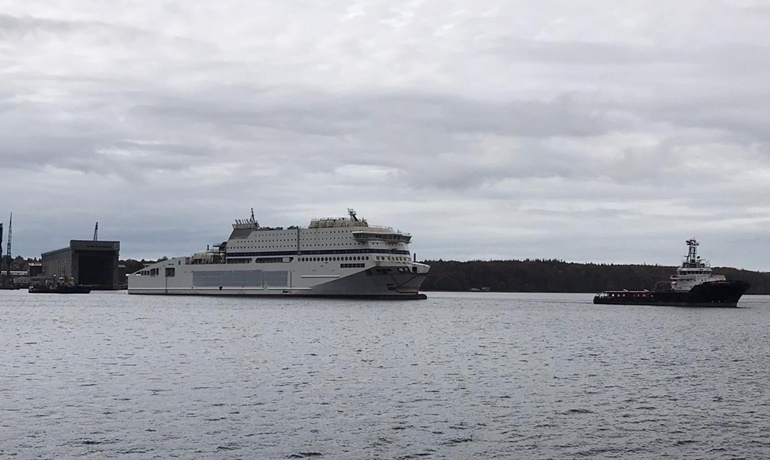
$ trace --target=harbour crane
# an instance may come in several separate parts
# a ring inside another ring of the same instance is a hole
[[[9,221],[7,243],[7,247],[6,256],[7,260],[6,271],[6,279],[10,281],[12,279],[10,274],[11,268],[12,254],[11,250],[12,246],[11,247],[12,241],[12,211],[10,214]]]
[[[2,251],[3,231],[3,224],[4,223],[0,222],[0,285],[4,285],[5,280],[2,276],[2,272],[3,264],[5,261]]]
[[[0,222],[0,289],[16,289],[11,274],[11,264],[12,220],[12,212],[11,214],[8,229],[7,251],[4,257],[2,253],[2,244],[3,224]],[[5,263],[5,273],[2,272],[2,263]]]

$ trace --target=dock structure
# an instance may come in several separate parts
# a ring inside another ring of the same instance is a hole
[[[44,276],[57,277],[63,276],[72,277],[75,283],[89,286],[93,289],[108,290],[119,289],[119,259],[120,241],[71,240],[68,247],[48,252],[42,254],[42,264]]]

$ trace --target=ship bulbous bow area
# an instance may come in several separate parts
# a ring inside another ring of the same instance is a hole
[[[427,274],[429,267],[424,265],[416,272],[399,269],[402,267],[374,267],[358,273],[313,287],[312,292],[306,294],[318,297],[347,297],[402,300],[411,299],[418,300],[428,298],[425,294],[418,292]]]

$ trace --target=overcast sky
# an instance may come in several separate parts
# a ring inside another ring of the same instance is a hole
[[[412,0],[254,0],[242,1],[0,0],[0,222],[13,212],[13,254],[29,257],[66,246],[70,239],[91,239],[98,220],[100,239],[121,241],[121,259],[187,255],[228,237],[233,219],[248,217],[252,207],[260,224],[274,226],[307,225],[312,217],[344,216],[350,206],[373,224],[388,225],[413,234],[412,250],[421,259],[557,259],[576,262],[678,264],[686,251],[685,240],[693,237],[701,241],[700,254],[714,265],[770,271],[770,3],[765,0]]]

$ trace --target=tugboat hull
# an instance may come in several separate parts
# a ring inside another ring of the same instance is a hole
[[[56,286],[52,287],[46,286],[31,286],[28,290],[28,292],[33,293],[45,293],[68,294],[86,294],[90,293],[91,289],[90,287],[79,285],[73,286]]]
[[[685,292],[668,290],[660,291],[605,291],[598,294],[594,297],[593,304],[636,305],[675,306],[702,307],[737,307],[738,301],[750,286],[748,282],[735,280],[723,280],[702,283]]]

